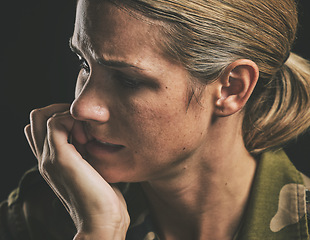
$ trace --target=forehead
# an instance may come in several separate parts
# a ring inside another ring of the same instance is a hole
[[[72,42],[81,49],[95,54],[100,52],[105,54],[105,57],[112,56],[116,57],[120,56],[137,54],[137,50],[142,51],[159,51],[159,47],[157,47],[158,37],[159,33],[158,28],[159,27],[158,20],[152,20],[138,13],[115,5],[107,1],[101,1],[97,0],[93,1],[87,0],[78,0],[75,28]]]

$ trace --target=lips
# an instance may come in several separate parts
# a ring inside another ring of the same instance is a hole
[[[99,140],[92,136],[92,139],[87,142],[86,144],[86,148],[89,154],[94,155],[96,155],[100,157],[104,156],[104,155],[118,152],[125,148],[125,146],[119,144],[115,144],[107,141],[103,141]]]
[[[92,139],[94,140],[90,140],[86,145],[87,152],[91,155],[95,155],[98,157],[103,157],[108,154],[111,154],[116,153],[124,149],[125,147],[126,146],[110,143],[111,142],[106,142],[100,141],[96,139]]]
[[[114,143],[110,140],[99,137],[95,134],[93,133],[97,132],[88,124],[84,122],[83,125],[83,130],[86,142],[82,143],[86,149],[87,153],[91,155],[94,155],[100,158],[103,157],[108,154],[116,153],[124,149],[125,147],[126,146]]]

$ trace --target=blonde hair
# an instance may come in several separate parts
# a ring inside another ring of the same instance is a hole
[[[297,26],[297,13],[295,0],[166,0],[108,0],[114,3],[139,12],[148,17],[160,20],[164,22],[161,28],[162,34],[161,45],[165,53],[173,59],[182,63],[193,77],[202,83],[207,84],[217,79],[225,68],[231,63],[238,59],[250,59],[258,65],[260,72],[260,77],[256,88],[244,109],[245,115],[243,123],[243,135],[246,148],[252,153],[258,153],[268,149],[280,146],[306,130],[310,125],[310,64],[305,60],[290,51],[295,38]]]

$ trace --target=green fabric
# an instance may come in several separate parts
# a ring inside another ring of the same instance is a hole
[[[234,240],[309,240],[306,216],[306,208],[305,187],[300,173],[290,161],[283,150],[275,152],[267,152],[261,155],[256,172],[247,207],[242,221],[240,225],[240,229]],[[126,240],[151,239],[159,239],[156,233],[156,228],[154,228],[150,215],[145,204],[137,204],[136,198],[132,201],[127,201],[129,209],[135,210],[140,209],[145,211],[139,211],[141,216],[137,218],[141,222],[129,229]],[[134,196],[133,192],[129,187],[128,196]],[[141,201],[141,195],[137,198]]]
[[[247,207],[242,221],[240,225],[240,229],[234,240],[309,240],[306,215],[306,206],[305,188],[301,174],[296,169],[282,150],[275,152],[266,152],[260,157]],[[35,168],[27,172],[23,178],[18,189],[11,194],[8,201],[0,205],[0,240],[12,240],[11,234],[24,236],[18,239],[26,239],[24,220],[22,209],[24,198],[37,192],[38,184],[45,183]],[[156,233],[157,229],[152,220],[145,197],[139,183],[134,184],[123,184],[119,186],[126,200],[131,219],[131,223],[125,240],[150,240],[159,239]],[[44,204],[41,206],[34,205],[37,211],[42,212],[49,210],[55,213],[52,217],[50,213],[41,215],[40,221],[44,223],[46,219],[58,222],[63,218],[53,207],[52,202],[54,198],[44,198],[46,191],[42,192],[41,189],[38,197],[42,197]],[[43,227],[55,229],[54,226],[45,226]],[[44,187],[50,190],[46,183]],[[68,233],[64,231],[62,236]],[[72,220],[68,217],[68,221]]]
[[[236,238],[238,240],[304,240],[309,239],[305,211],[305,189],[301,175],[296,169],[282,150],[281,151],[264,153],[259,161],[257,170],[252,188],[250,197],[246,212],[243,221],[242,226]],[[272,220],[278,212],[279,204],[280,200],[287,203],[280,211],[282,213],[280,221],[284,222],[281,228],[272,231],[270,226]],[[299,220],[297,223],[294,218]]]

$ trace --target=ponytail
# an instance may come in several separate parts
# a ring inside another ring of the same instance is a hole
[[[310,63],[306,60],[295,54],[291,53],[288,59],[285,63],[268,83],[258,85],[245,110],[245,116],[243,125],[244,139],[247,149],[252,153],[258,153],[271,148],[279,147],[307,130],[310,126]]]

